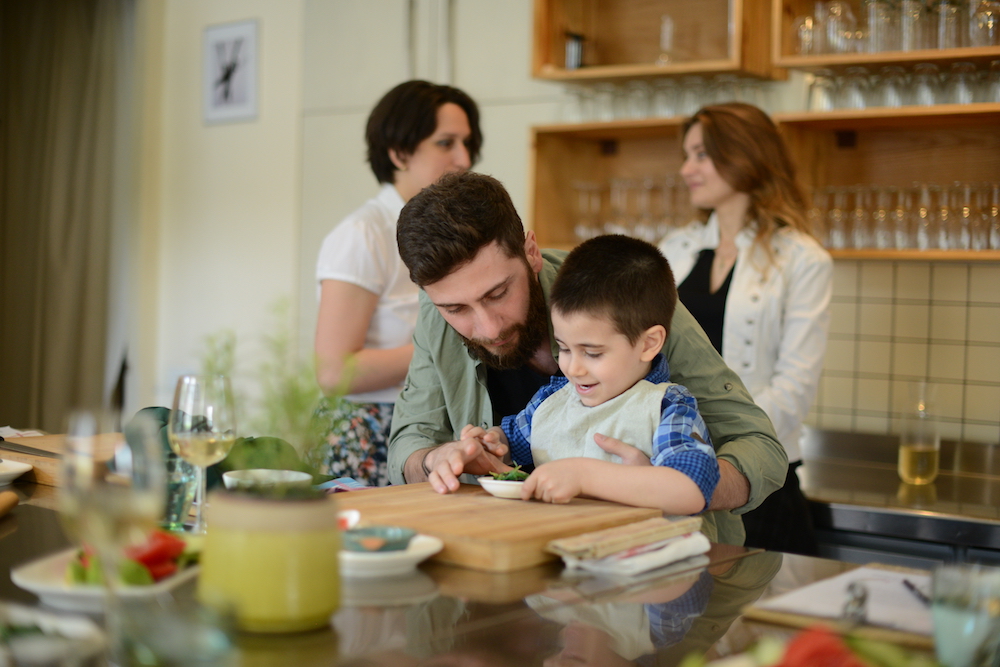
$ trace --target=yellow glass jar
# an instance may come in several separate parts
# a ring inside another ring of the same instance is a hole
[[[329,625],[331,616],[338,607],[340,595],[339,564],[340,539],[335,501],[328,497],[304,500],[277,500],[217,491],[211,495],[207,518],[209,526],[203,549],[197,595],[201,602],[221,611],[234,613],[239,629],[251,632],[275,633],[304,631]]]

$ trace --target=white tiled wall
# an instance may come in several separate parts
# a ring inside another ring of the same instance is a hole
[[[911,383],[925,379],[931,388],[930,410],[946,439],[1000,443],[1000,265],[980,263],[859,261],[836,261],[830,339],[817,400],[808,422],[821,428],[857,432],[894,433],[909,401]]]

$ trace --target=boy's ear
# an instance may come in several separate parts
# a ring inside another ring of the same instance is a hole
[[[654,325],[641,334],[640,339],[642,346],[642,351],[639,359],[645,362],[652,361],[661,350],[666,340],[666,329],[661,325]]]

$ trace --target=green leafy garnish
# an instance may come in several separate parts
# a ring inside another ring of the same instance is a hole
[[[515,465],[513,469],[504,473],[490,472],[490,474],[494,479],[502,481],[525,481],[528,477],[528,473],[521,470],[520,465]]]

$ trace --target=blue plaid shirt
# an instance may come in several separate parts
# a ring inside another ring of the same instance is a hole
[[[666,390],[661,407],[661,420],[653,440],[651,461],[653,465],[673,468],[683,473],[695,482],[703,494],[706,509],[721,475],[706,425],[697,409],[697,400],[681,385],[673,385]],[[516,415],[503,418],[501,426],[509,443],[512,460],[526,469],[534,466],[530,440],[533,415],[543,401],[569,383],[565,376],[552,376],[548,384],[539,389],[523,410]],[[653,360],[650,371],[645,379],[654,384],[669,383],[669,368],[664,355],[658,354]]]

